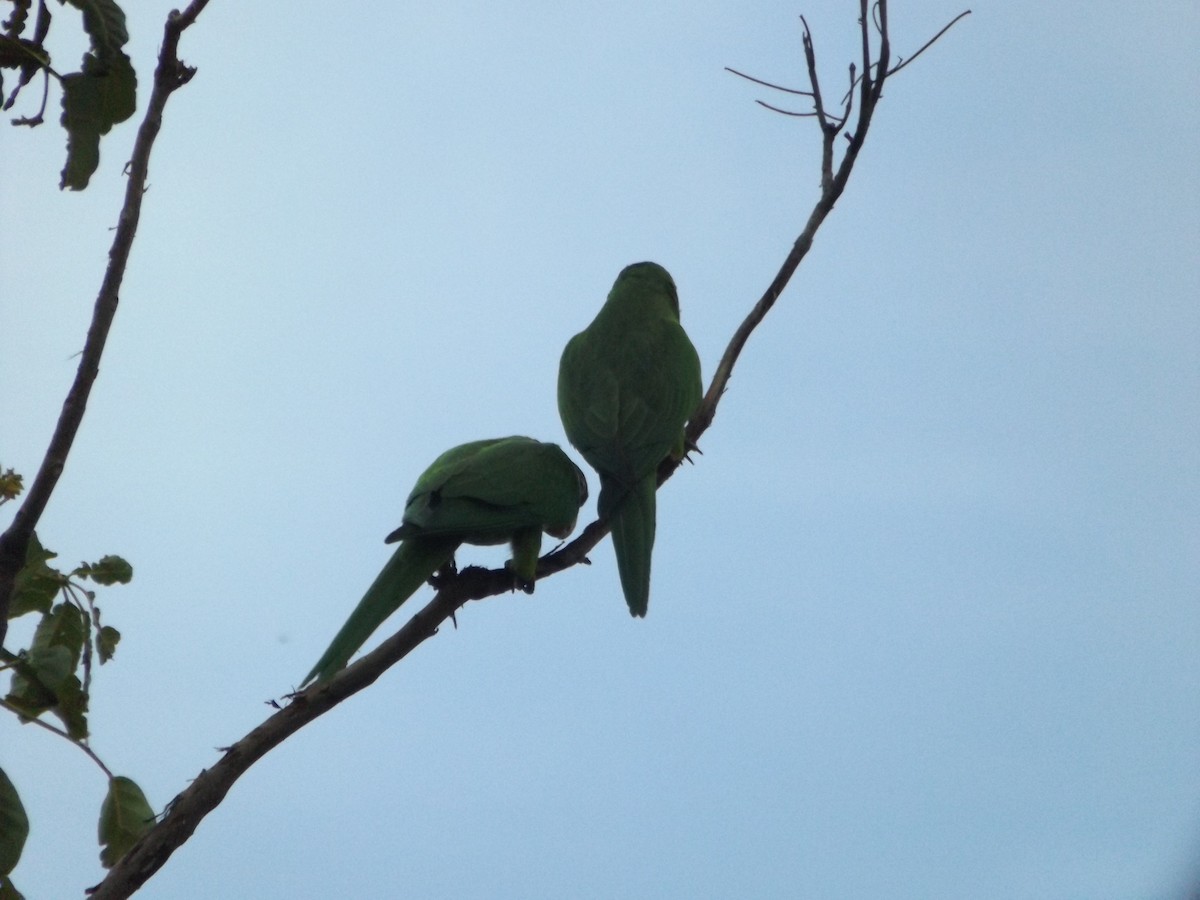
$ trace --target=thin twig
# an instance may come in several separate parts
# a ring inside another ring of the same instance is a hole
[[[60,737],[77,746],[94,761],[110,780],[114,777],[111,771],[86,742],[77,740],[65,731],[37,717],[28,716],[24,711],[0,697],[0,707],[21,717],[24,723],[34,724]]]
[[[960,20],[966,16],[971,14],[972,11],[968,9],[960,13],[931,38],[911,56],[906,59],[903,59],[887,73],[889,77],[904,68],[916,59],[927,49]]]
[[[966,10],[955,17],[924,44],[909,58],[898,57],[897,65],[891,68],[886,74],[890,76],[907,66],[939,39],[955,24],[964,17],[971,14],[971,10]],[[775,90],[795,95],[813,97],[815,92],[791,88],[758,78],[726,65],[725,70],[739,77]],[[849,119],[853,104],[853,92],[860,80],[854,63],[850,64],[850,87],[841,100],[844,107],[842,115],[835,125],[839,131]],[[822,117],[818,110],[803,112],[784,109],[757,99],[756,103],[773,112],[793,117]],[[881,14],[878,4],[871,9],[872,21],[881,34]],[[805,17],[801,16],[805,31],[805,40],[810,41],[811,37]],[[871,68],[877,67],[878,63],[874,63]],[[810,82],[813,80],[810,72]],[[830,117],[829,122],[835,122]]]
[[[795,89],[786,87],[751,76],[733,68],[726,66],[725,70],[742,78],[750,81],[779,91],[802,96],[812,96],[812,92]]]
[[[968,9],[959,14],[940,30],[910,57],[906,59],[898,56],[899,62],[886,73],[889,77],[905,67],[914,60],[939,39],[956,23],[973,12]],[[852,75],[851,82],[847,97],[851,95],[859,80]]]
[[[819,113],[815,111],[803,112],[791,110],[786,110],[768,103],[762,100],[755,100],[755,103],[771,111],[789,116],[802,118],[807,117],[818,117]]]
[[[833,146],[833,137],[840,128],[840,124],[836,126],[832,125],[826,115],[820,91],[816,63],[815,48],[811,31],[805,18],[801,16],[803,27],[802,42],[808,75],[813,88],[814,104],[822,136],[821,182],[822,192],[827,191],[832,180]]]
[[[816,69],[815,52],[811,30],[805,18],[802,14],[800,19],[803,26],[802,37],[802,42],[814,106],[814,110],[823,132],[828,128],[828,124]]]

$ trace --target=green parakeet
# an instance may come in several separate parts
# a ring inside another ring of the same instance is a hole
[[[570,441],[600,475],[599,513],[610,525],[622,588],[631,614],[640,617],[647,613],[652,552],[655,535],[657,466],[670,454],[679,459],[685,452],[684,426],[701,401],[702,389],[699,356],[680,323],[677,289],[669,273],[656,263],[644,262],[628,266],[620,273],[602,309],[590,325],[567,343],[561,359],[558,383],[558,406],[565,431]]]
[[[401,526],[384,539],[387,543],[402,542],[302,684],[327,679],[342,668],[382,622],[452,557],[460,544],[493,545],[510,542],[514,558],[508,564],[517,586],[532,594],[543,531],[562,540],[574,529],[579,508],[587,499],[587,484],[582,472],[557,445],[519,436],[470,442],[453,448],[440,455],[422,474],[407,499]]]

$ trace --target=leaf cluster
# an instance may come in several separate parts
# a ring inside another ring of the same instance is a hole
[[[0,94],[5,112],[13,107],[22,89],[40,72],[43,77],[43,95],[38,113],[14,119],[12,124],[34,127],[43,123],[51,77],[59,82],[62,90],[62,113],[60,121],[67,133],[67,155],[59,187],[82,191],[98,167],[100,138],[116,124],[131,118],[136,108],[136,76],[129,57],[122,49],[128,40],[124,11],[114,0],[59,0],[59,4],[72,6],[82,12],[82,27],[90,42],[78,71],[62,75],[54,69],[46,44],[53,18],[47,0],[37,0],[37,10],[31,35],[25,35],[34,0],[0,0],[12,4],[12,12],[0,25]],[[17,83],[5,98],[4,69],[16,70]]]
[[[82,582],[106,586],[129,583],[133,574],[132,566],[120,556],[108,555],[66,571],[51,565],[57,554],[43,546],[35,534],[30,541],[24,565],[16,577],[8,619],[34,614],[40,616],[29,646],[14,653],[0,649],[0,671],[11,671],[10,689],[0,702],[0,707],[16,714],[23,723],[35,723],[73,742],[103,769],[108,779],[108,791],[101,808],[98,831],[103,865],[111,867],[154,822],[154,814],[140,788],[129,778],[113,775],[88,746],[88,710],[93,659],[106,664],[113,656],[121,636],[119,630],[103,623],[93,590]],[[22,897],[9,877],[22,852],[29,830],[29,822],[16,788],[7,774],[0,768],[0,900]],[[0,471],[0,502],[18,495],[22,478],[11,470]],[[50,712],[62,723],[62,728],[46,723],[41,717]]]
[[[31,541],[24,569],[18,572],[9,619],[33,612],[42,614],[30,646],[6,663],[13,672],[12,685],[4,701],[25,718],[34,718],[49,710],[62,721],[70,738],[83,741],[87,736],[86,716],[92,659],[98,657],[101,665],[111,659],[121,635],[118,630],[101,622],[101,609],[95,605],[95,593],[72,579],[88,579],[103,585],[128,582],[132,577],[132,567],[119,556],[106,556],[94,563],[83,563],[67,574],[48,564],[57,555],[43,547],[35,535]],[[61,591],[64,599],[54,602]]]

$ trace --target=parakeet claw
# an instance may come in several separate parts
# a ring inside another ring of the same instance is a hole
[[[429,577],[428,582],[435,590],[439,590],[446,585],[447,582],[457,575],[458,571],[453,557],[441,567],[433,574]]]
[[[534,594],[535,581],[524,577],[514,568],[512,559],[505,562],[505,567],[512,579],[513,590],[519,589],[527,594]]]
[[[682,460],[694,465],[694,460],[692,460],[690,454],[694,452],[698,454],[703,455],[702,451],[696,443],[690,440],[686,440],[684,446],[684,453],[682,457]]]

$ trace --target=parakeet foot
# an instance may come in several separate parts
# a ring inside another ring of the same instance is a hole
[[[681,460],[694,465],[694,460],[692,460],[690,454],[694,452],[698,454],[703,455],[702,451],[696,443],[690,440],[685,440],[684,445],[684,451]]]
[[[514,590],[519,589],[527,594],[534,594],[535,580],[526,578],[516,571],[513,565],[513,561],[510,560],[505,563],[505,568],[512,577]]]
[[[441,590],[458,572],[454,559],[452,558],[428,578],[428,583],[436,590]]]

